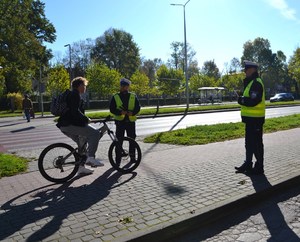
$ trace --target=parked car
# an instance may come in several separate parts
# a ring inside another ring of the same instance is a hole
[[[290,93],[279,93],[277,94],[276,94],[272,97],[270,98],[270,102],[288,101],[294,101],[294,96]]]

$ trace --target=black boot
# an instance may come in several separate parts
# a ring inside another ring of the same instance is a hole
[[[239,167],[235,167],[237,173],[244,173],[249,171],[253,169],[252,168],[253,163],[252,162],[248,162],[246,161]]]

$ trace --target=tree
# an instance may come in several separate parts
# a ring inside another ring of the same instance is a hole
[[[230,73],[226,74],[223,76],[222,77],[220,86],[224,87],[230,96],[231,100],[233,97],[237,97],[237,96],[236,92],[241,93],[243,89],[243,79],[245,78],[245,74],[240,72],[238,73]]]
[[[265,72],[268,68],[272,57],[272,52],[270,48],[270,44],[269,40],[261,38],[257,38],[252,42],[253,41],[248,41],[244,44],[243,49],[244,47],[243,56],[241,57],[241,61],[248,60],[253,61],[259,63],[261,72]]]
[[[273,53],[270,59],[269,65],[264,73],[262,73],[262,77],[265,83],[265,85],[268,89],[268,92],[276,92],[276,90],[283,90],[283,83],[287,84],[288,83],[284,81],[288,78],[286,59],[286,57],[282,51],[277,51],[277,53]],[[290,86],[286,85],[287,89],[288,88]],[[286,90],[284,91],[288,91],[290,90]]]
[[[195,75],[190,78],[190,88],[192,92],[198,92],[198,88],[203,87],[212,87],[216,86],[216,81],[214,77],[210,77],[207,75],[202,74],[204,73],[200,73],[197,75]]]
[[[129,78],[138,68],[140,65],[140,58],[139,49],[137,45],[133,40],[132,35],[124,31],[112,28],[104,32],[102,36],[97,38],[95,45],[92,49],[91,56],[93,60],[97,63],[104,63],[111,69],[115,69],[119,72],[125,77]]]
[[[3,74],[1,72],[1,68],[0,71],[0,97],[4,94],[6,90],[5,89],[5,78]]]
[[[135,93],[139,96],[142,96],[147,94],[150,92],[149,79],[145,74],[140,72],[141,71],[136,71],[131,77],[131,82],[132,82],[130,86],[130,90]]]
[[[164,94],[169,95],[176,95],[180,91],[180,87],[184,86],[183,85],[184,75],[182,71],[183,70],[168,69],[166,65],[162,65],[158,70],[157,72],[158,86],[159,90]]]
[[[254,61],[258,63],[260,72],[265,84],[266,94],[269,95],[279,89],[282,89],[282,86],[285,81],[285,78],[287,78],[286,67],[286,57],[282,51],[278,51],[275,53],[272,52],[271,47],[269,40],[261,38],[257,38],[253,41],[248,41],[244,44],[244,48],[243,55],[241,60],[247,60]]]
[[[180,42],[172,42],[171,45],[172,52],[171,55],[171,59],[168,60],[168,62],[169,66],[175,68],[176,70],[180,68],[181,69],[184,71],[184,54],[183,50],[184,44]]]
[[[175,41],[171,43],[171,48],[172,52],[171,57],[168,61],[168,66],[177,70],[180,69],[184,72],[185,70],[185,47],[184,43]],[[188,43],[187,44],[187,52],[188,72],[188,76],[190,77],[195,74],[198,74],[198,63],[194,58],[196,54],[196,53]]]
[[[86,74],[86,70],[88,65],[91,64],[91,51],[95,44],[93,40],[89,38],[85,39],[87,40],[82,40],[75,42],[71,45],[71,64],[73,73],[73,77],[80,76],[85,76]],[[69,60],[70,62],[69,56],[69,52],[68,54],[63,60],[64,66],[68,69],[70,65]]]
[[[213,59],[212,61],[208,61],[204,62],[203,67],[201,71],[203,74],[213,78],[216,80],[218,80],[220,77],[220,73],[218,68]]]
[[[156,79],[156,73],[158,69],[162,64],[162,63],[161,59],[156,58],[152,60],[150,60],[150,59],[142,61],[142,64],[140,68],[140,71],[146,75],[149,79],[149,84],[150,88],[153,88],[154,84],[154,82]]]
[[[47,81],[46,90],[50,95],[51,96],[55,96],[70,88],[70,82],[69,75],[67,71],[64,66],[60,64],[61,65],[57,65],[50,69],[47,76]]]
[[[299,95],[300,77],[300,48],[297,48],[294,52],[290,60],[289,59],[288,68],[288,72],[290,77],[294,80],[295,80],[296,86],[296,90],[295,90],[298,95]]]
[[[238,58],[234,57],[230,62],[229,67],[227,64],[226,70],[226,74],[238,73],[241,72],[241,68],[242,68],[241,64]]]
[[[12,92],[21,91],[23,92],[31,90],[31,81],[39,71],[41,65],[46,65],[51,56],[51,52],[43,46],[43,42],[54,42],[55,38],[55,27],[46,19],[44,11],[44,4],[39,0],[0,0],[0,56],[3,57],[0,64],[4,69],[5,83],[7,92]]]
[[[106,65],[97,63],[93,63],[87,67],[87,78],[89,82],[88,88],[89,92],[96,93],[99,98],[110,98],[113,94],[117,92],[120,84],[119,83],[121,76],[121,75],[117,70],[113,70],[109,69]]]

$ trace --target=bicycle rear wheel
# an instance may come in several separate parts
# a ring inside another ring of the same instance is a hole
[[[111,144],[109,150],[108,154],[109,160],[113,168],[122,173],[129,173],[136,169],[139,165],[141,161],[142,156],[140,147],[136,141],[128,137],[124,137],[123,142],[115,141]]]
[[[79,164],[78,159],[76,156],[77,153],[71,153],[74,152],[74,148],[67,144],[63,143],[56,143],[51,145],[50,145],[43,150],[39,156],[38,165],[39,170],[42,176],[49,181],[56,183],[61,183],[65,182],[74,177],[77,172],[79,168]]]

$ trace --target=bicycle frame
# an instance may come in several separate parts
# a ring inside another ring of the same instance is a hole
[[[115,131],[113,131],[108,127],[107,122],[108,120],[109,122],[109,117],[108,117],[104,120],[98,121],[94,121],[94,123],[101,123],[104,125],[98,129],[99,133],[100,133],[100,137],[99,141],[100,141],[104,134],[107,133],[112,141],[113,142],[119,142],[119,141],[116,136],[114,132]],[[84,147],[86,147],[87,143],[87,141],[86,140],[80,149]],[[122,153],[124,152],[124,151],[121,145]],[[79,148],[77,148],[75,149],[77,153],[79,152],[77,152]]]
[[[75,148],[75,149],[64,157],[61,157],[62,161],[59,165],[62,166],[58,168],[62,169],[60,170],[63,171],[62,164],[67,165],[67,164],[74,165],[74,164],[76,165],[81,163],[82,161],[82,157],[78,152],[78,148]],[[75,155],[76,159],[75,162],[65,162],[70,156],[74,155]]]
[[[103,125],[102,127],[98,129],[101,134],[101,138],[106,132],[108,134],[112,141],[112,142],[116,142],[116,146],[118,147],[119,151],[121,151],[121,156],[127,156],[127,154],[124,150],[118,139],[115,134],[108,126],[106,122],[110,119],[109,118],[108,116],[105,120],[100,121]]]

